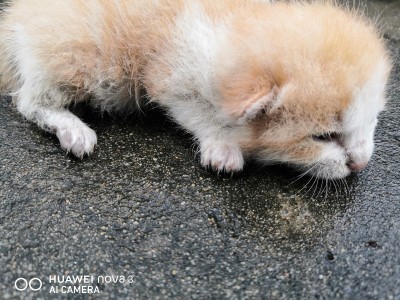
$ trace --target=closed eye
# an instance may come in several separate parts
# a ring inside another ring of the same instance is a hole
[[[319,142],[329,142],[338,141],[340,134],[336,132],[332,132],[328,133],[324,133],[320,134],[312,135],[313,140]]]

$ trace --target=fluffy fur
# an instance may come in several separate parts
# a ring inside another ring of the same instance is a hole
[[[0,24],[0,63],[1,87],[13,95],[18,109],[26,118],[35,122],[44,129],[56,134],[63,148],[81,157],[92,152],[97,141],[95,132],[65,108],[73,102],[89,101],[95,106],[107,111],[132,111],[141,104],[140,94],[144,89],[151,99],[165,108],[175,121],[194,135],[200,145],[201,163],[220,171],[234,172],[242,169],[247,156],[255,157],[264,163],[286,162],[317,177],[328,178],[341,178],[366,166],[373,152],[373,136],[377,116],[384,106],[384,89],[390,69],[390,62],[383,43],[372,23],[356,13],[326,2],[296,3],[272,3],[250,0],[15,0],[7,7]]]

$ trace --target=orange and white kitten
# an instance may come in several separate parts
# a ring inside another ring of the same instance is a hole
[[[233,172],[243,169],[244,157],[252,156],[264,163],[286,162],[314,176],[327,179],[342,178],[365,167],[373,153],[373,136],[378,114],[384,107],[384,91],[390,68],[390,61],[383,42],[372,23],[358,14],[325,2],[279,3],[251,0],[14,0],[5,8],[0,25],[0,71],[2,88],[13,95],[18,109],[24,116],[46,130],[56,134],[63,148],[80,157],[93,152],[97,140],[96,133],[66,108],[71,103],[86,101],[105,111],[131,111],[140,105],[139,91],[145,89],[151,100],[164,107],[177,123],[193,134],[199,144],[202,165],[221,171]]]

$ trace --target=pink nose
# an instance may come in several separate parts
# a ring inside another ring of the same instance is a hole
[[[347,165],[350,169],[352,171],[359,171],[363,169],[367,166],[368,163],[367,162],[357,163],[351,161],[347,163]]]

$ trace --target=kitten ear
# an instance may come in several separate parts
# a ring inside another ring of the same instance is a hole
[[[277,88],[273,87],[270,91],[266,91],[263,93],[259,93],[251,97],[242,103],[238,108],[236,112],[237,116],[237,124],[244,124],[249,122],[262,113],[271,108],[276,101],[277,97]]]
[[[277,100],[278,94],[278,88],[264,83],[263,85],[253,86],[248,89],[242,90],[234,94],[231,94],[224,98],[223,107],[224,111],[229,115],[235,119],[238,124],[244,124],[252,120],[259,115],[269,110],[275,106]]]

